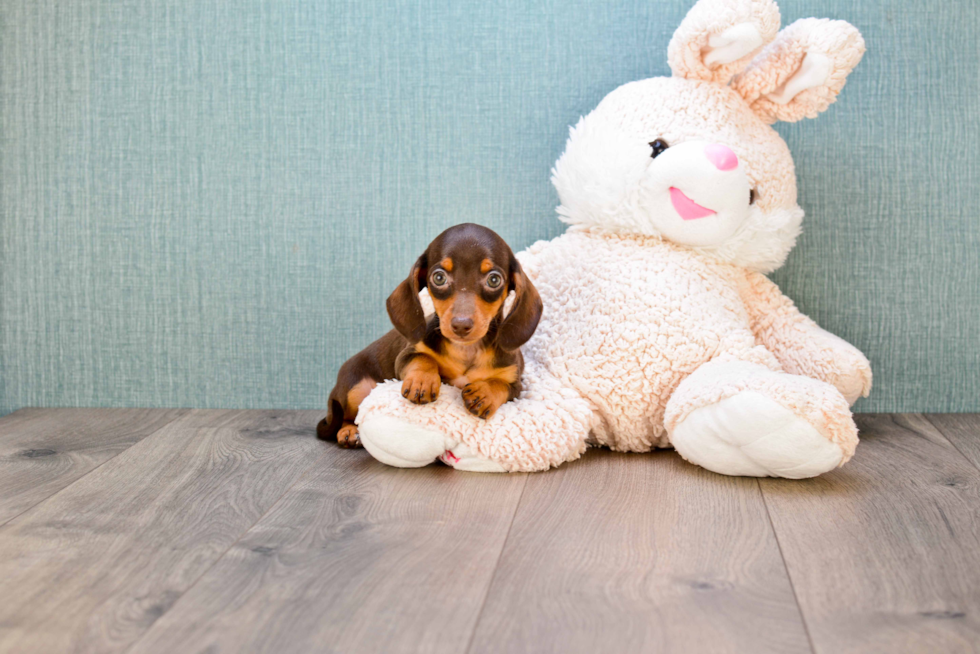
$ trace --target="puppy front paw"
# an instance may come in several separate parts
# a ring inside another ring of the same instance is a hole
[[[462,390],[462,397],[467,410],[473,415],[485,419],[489,418],[507,399],[507,389],[501,385],[485,381],[477,381],[467,384]]]
[[[422,370],[413,370],[406,375],[403,381],[402,388],[402,396],[415,404],[426,404],[435,401],[439,395],[441,384],[441,379],[438,374]]]

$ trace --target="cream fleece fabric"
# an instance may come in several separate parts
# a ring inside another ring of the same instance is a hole
[[[799,233],[803,213],[796,202],[795,174],[789,149],[768,123],[814,115],[828,107],[864,48],[856,29],[838,21],[801,21],[778,33],[779,11],[770,0],[700,0],[678,30],[669,48],[674,77],[631,82],[613,91],[574,128],[552,175],[562,203],[557,212],[571,227],[562,237],[535,244],[517,256],[542,297],[545,315],[525,348],[524,393],[484,422],[466,412],[457,389],[445,385],[436,403],[417,407],[400,397],[400,382],[381,383],[361,405],[358,418],[362,442],[376,458],[392,465],[419,466],[439,459],[461,470],[498,471],[542,470],[578,458],[589,444],[635,453],[673,445],[687,460],[724,474],[797,477],[818,475],[850,459],[858,440],[848,405],[871,388],[871,369],[863,354],[801,314],[763,274],[781,265]],[[654,158],[649,144],[658,139],[670,146]]]

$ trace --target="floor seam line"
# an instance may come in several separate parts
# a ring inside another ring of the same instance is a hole
[[[149,624],[146,628],[121,654],[126,654],[140,642],[152,628],[154,624],[172,610],[199,582],[205,576],[222,560],[232,548],[236,545],[267,515],[278,505],[287,494],[307,476],[322,459],[326,458],[327,454],[323,453],[306,469],[298,476],[294,483],[287,487],[283,492],[254,522],[241,532],[239,536],[192,582],[168,608]]]
[[[776,542],[777,548],[784,566],[786,576],[792,592],[810,649],[813,654],[817,654],[817,650],[814,643],[804,611],[790,571],[788,563],[780,541],[779,536],[772,518],[767,499],[761,483],[761,479],[756,478],[757,487],[765,509],[770,528]]]
[[[923,417],[956,452],[972,467],[973,467],[980,473],[980,465],[975,463],[967,456],[963,452],[953,441],[949,439],[940,427],[930,419],[929,414],[925,413],[920,413],[919,415]]]
[[[472,648],[482,615],[494,581],[497,575],[499,569],[499,565],[510,537],[513,526],[520,508],[529,478],[529,473],[524,473],[524,481],[520,494],[515,504],[515,508],[510,521],[505,537],[502,542],[492,573],[487,585],[487,588],[481,601],[480,608],[474,621],[472,631],[466,647],[463,651],[464,654],[468,654]]]
[[[132,447],[157,434],[162,430],[172,425],[173,423],[186,417],[187,413],[172,419],[157,429],[129,445],[115,454],[53,493],[13,516],[12,516],[0,523],[0,528],[2,528],[14,520],[60,494],[70,488],[77,483],[127,451]]]

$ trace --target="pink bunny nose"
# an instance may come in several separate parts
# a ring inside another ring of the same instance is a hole
[[[717,144],[712,144],[705,147],[705,155],[719,170],[724,171],[735,169],[738,165],[738,159],[735,153],[729,148],[723,145]]]

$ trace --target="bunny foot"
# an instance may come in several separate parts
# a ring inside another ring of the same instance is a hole
[[[780,477],[797,479],[817,476],[838,467],[850,459],[857,444],[857,432],[846,400],[835,387],[818,380],[771,370],[761,365],[739,361],[714,361],[702,366],[679,386],[670,400],[665,421],[672,445],[686,460],[718,473],[737,476]]]
[[[798,479],[817,476],[838,467],[844,459],[844,451],[812,425],[775,401],[759,393],[748,391],[695,410],[674,428],[671,441],[677,451],[688,461],[718,473],[736,476],[779,477]]]

